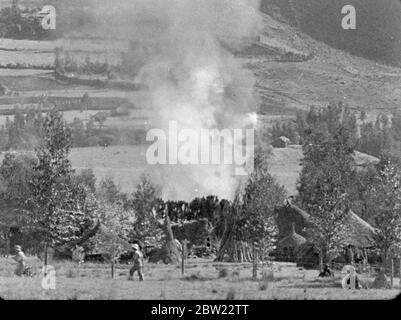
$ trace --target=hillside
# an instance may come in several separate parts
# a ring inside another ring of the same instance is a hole
[[[284,21],[288,21],[294,27],[318,40],[326,43],[334,47],[351,53],[359,56],[398,66],[401,66],[401,5],[399,0],[355,0],[351,2],[346,0],[262,0],[262,10],[268,13],[280,15]],[[341,10],[344,5],[352,5],[356,8],[357,22],[356,30],[342,30],[341,25],[342,15]]]
[[[249,55],[243,58],[244,62],[255,74],[257,78],[257,86],[261,99],[260,113],[270,115],[294,115],[294,109],[308,109],[310,105],[325,106],[331,101],[344,102],[357,112],[363,109],[373,114],[381,112],[389,112],[398,108],[401,100],[401,70],[396,67],[386,66],[365,58],[359,57],[335,48],[316,40],[283,22],[277,20],[268,15],[264,15],[265,26],[262,36],[271,40],[271,47],[284,51],[291,50],[313,55],[310,58],[294,62],[290,59],[278,62],[272,59],[270,54]]]

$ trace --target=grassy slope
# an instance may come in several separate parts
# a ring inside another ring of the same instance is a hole
[[[294,114],[293,108],[305,109],[312,105],[326,105],[331,101],[342,101],[357,109],[365,109],[372,112],[387,111],[398,108],[401,100],[401,69],[394,67],[385,66],[363,58],[354,56],[343,51],[335,49],[304,34],[285,24],[265,15],[265,26],[264,34],[287,47],[290,46],[297,50],[314,54],[314,58],[308,61],[294,63],[290,62],[278,63],[269,61],[262,56],[244,59],[244,63],[254,72],[257,78],[257,88],[261,96],[261,112],[268,114]]]
[[[387,63],[396,65],[400,65],[401,59],[401,3],[397,0],[355,0],[351,1],[345,0],[262,0],[264,7],[261,7],[266,11],[271,11],[266,6],[272,4],[280,8],[280,14],[293,25],[299,27],[299,29],[315,38],[332,46],[363,57],[373,59]],[[355,7],[357,16],[357,23],[356,30],[342,30],[341,23],[343,16],[341,12],[342,7],[350,4]]]

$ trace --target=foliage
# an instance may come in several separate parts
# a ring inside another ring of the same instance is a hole
[[[96,252],[106,253],[111,259],[115,259],[119,257],[119,255],[125,251],[130,250],[129,237],[135,219],[134,212],[125,210],[120,204],[101,202],[97,211],[97,218],[101,224],[101,228],[97,234],[90,240],[92,250]]]
[[[388,161],[384,165],[379,174],[379,177],[374,184],[370,185],[369,192],[369,196],[373,207],[376,212],[375,216],[376,238],[377,247],[384,261],[385,261],[392,256],[399,256],[401,248],[401,175],[399,170],[392,163]]]
[[[72,252],[72,260],[76,262],[77,262],[78,265],[82,263],[84,261],[85,253],[84,248],[80,246],[77,245],[73,251]]]
[[[45,120],[44,127],[44,142],[42,146],[36,150],[36,155],[38,159],[38,163],[34,168],[34,175],[30,181],[30,185],[32,193],[28,200],[31,211],[31,222],[40,232],[42,236],[42,241],[55,246],[67,243],[74,240],[79,239],[80,235],[92,224],[92,214],[96,206],[94,199],[83,185],[73,183],[71,165],[68,159],[71,142],[71,131],[67,126],[60,112],[53,110],[48,113]]]
[[[120,190],[119,186],[115,184],[115,183],[111,177],[105,177],[105,178],[101,180],[100,184],[97,191],[97,196],[99,200],[104,201],[107,203],[113,203],[120,202],[124,200],[125,196]]]
[[[274,207],[283,203],[286,195],[284,187],[280,186],[274,179],[268,171],[266,163],[257,154],[255,162],[255,168],[249,177],[242,199],[242,204],[241,209],[242,215],[240,225],[243,240],[251,242],[263,242],[266,247],[273,249],[278,230],[276,224],[274,214]]]
[[[145,246],[159,246],[163,237],[163,232],[160,221],[158,219],[157,213],[160,209],[160,205],[159,196],[160,192],[157,186],[155,186],[147,175],[142,175],[136,190],[131,199],[128,200],[128,208],[132,208],[135,213],[136,218],[131,235],[131,240],[140,242]]]
[[[323,260],[330,261],[341,246],[344,234],[344,222],[350,208],[349,193],[356,174],[353,163],[354,132],[344,116],[345,111],[342,105],[331,105],[327,109],[316,110],[308,116],[315,126],[309,128],[305,133],[303,147],[304,157],[302,161],[303,167],[300,176],[298,187],[298,200],[306,211],[310,213],[312,223],[308,231],[310,239],[316,244]]]
[[[10,240],[12,234],[11,230],[14,230],[18,232],[29,227],[26,207],[25,202],[30,194],[30,189],[28,183],[32,176],[33,172],[32,168],[36,163],[36,159],[28,155],[18,155],[14,153],[6,153],[0,168],[0,200],[1,204],[0,211],[0,239],[5,242]],[[23,245],[31,244],[33,241],[26,235],[23,239],[19,239],[19,243]],[[33,234],[29,234],[31,236],[35,237]]]
[[[39,40],[44,40],[53,39],[56,35],[60,35],[59,30],[45,30],[41,25],[41,19],[36,17],[40,10],[40,8],[26,9],[22,10],[19,6],[19,0],[13,0],[11,6],[0,9],[0,37],[3,38],[24,39]]]
[[[376,119],[375,123],[370,122],[366,122],[361,125],[361,136],[358,141],[357,149],[362,152],[378,157],[381,157],[385,153],[391,151],[393,144],[393,130],[397,130],[395,125],[391,126],[391,124],[387,116],[383,114],[379,114]]]

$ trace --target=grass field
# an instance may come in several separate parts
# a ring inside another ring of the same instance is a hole
[[[380,290],[366,289],[345,291],[341,287],[341,273],[337,272],[334,278],[322,280],[317,278],[318,271],[314,270],[300,270],[292,264],[284,263],[276,263],[265,279],[261,280],[261,272],[259,268],[258,280],[251,280],[252,268],[250,264],[239,264],[217,263],[210,260],[200,259],[189,259],[183,276],[179,265],[171,265],[145,264],[144,272],[145,282],[127,280],[129,265],[118,265],[115,274],[115,279],[111,278],[110,266],[106,264],[85,263],[81,266],[79,275],[75,264],[67,261],[53,262],[56,272],[56,290],[44,290],[41,285],[41,262],[36,258],[31,257],[28,262],[36,268],[37,275],[32,278],[19,278],[13,276],[14,263],[11,258],[0,258],[0,297],[7,299],[128,299],[138,300],[145,299],[157,300],[170,299],[174,300],[189,299],[226,299],[230,297],[236,299],[292,299],[301,300],[340,299],[391,299],[399,295],[398,279],[395,280],[395,289],[389,290]],[[362,280],[365,286],[369,286],[372,278],[362,274]]]
[[[96,147],[74,148],[71,151],[70,158],[73,168],[79,171],[85,169],[92,169],[96,177],[98,182],[107,177],[113,178],[123,192],[132,192],[139,181],[141,174],[148,173],[155,179],[155,183],[160,183],[157,178],[161,178],[156,174],[159,167],[147,164],[146,157],[147,145],[137,145],[135,146],[122,146]],[[268,159],[269,171],[286,190],[290,195],[296,193],[296,183],[302,168],[300,164],[302,157],[302,150],[301,146],[294,145],[286,148],[273,148],[271,153]],[[378,160],[368,155],[356,152],[355,159],[358,165],[375,162]],[[5,153],[0,153],[0,163],[3,159]],[[212,164],[210,170],[217,169]]]

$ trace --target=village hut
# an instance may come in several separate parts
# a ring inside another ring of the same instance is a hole
[[[284,136],[280,136],[280,137],[273,141],[272,146],[275,148],[284,148],[288,147],[291,143],[290,139]]]
[[[372,226],[350,210],[344,223],[345,227],[345,235],[343,241],[343,252],[335,260],[336,262],[347,263],[352,263],[360,261],[367,262],[369,250],[374,248],[375,244],[374,236],[375,230]],[[288,202],[283,206],[276,208],[276,219],[279,231],[279,240],[277,248],[274,254],[277,260],[282,254],[282,246],[280,246],[281,241],[292,234],[292,226],[294,223],[294,232],[302,237],[307,238],[306,230],[310,222],[310,215],[295,205]],[[293,253],[292,259],[299,265],[308,268],[312,268],[319,265],[319,254],[317,249],[313,243],[306,241],[299,245]]]
[[[279,241],[277,247],[277,253],[276,258],[281,258],[278,260],[288,262],[293,262],[295,261],[296,253],[298,249],[302,244],[306,243],[306,239],[302,236],[296,233],[295,228],[295,223],[292,223],[292,227],[291,232],[290,234]]]
[[[282,206],[275,208],[276,222],[279,230],[278,239],[279,241],[291,234],[293,226],[294,224],[295,232],[303,237],[306,237],[306,230],[308,223],[309,218],[309,214],[304,211],[297,206],[293,204],[289,201],[285,201],[287,202]]]

